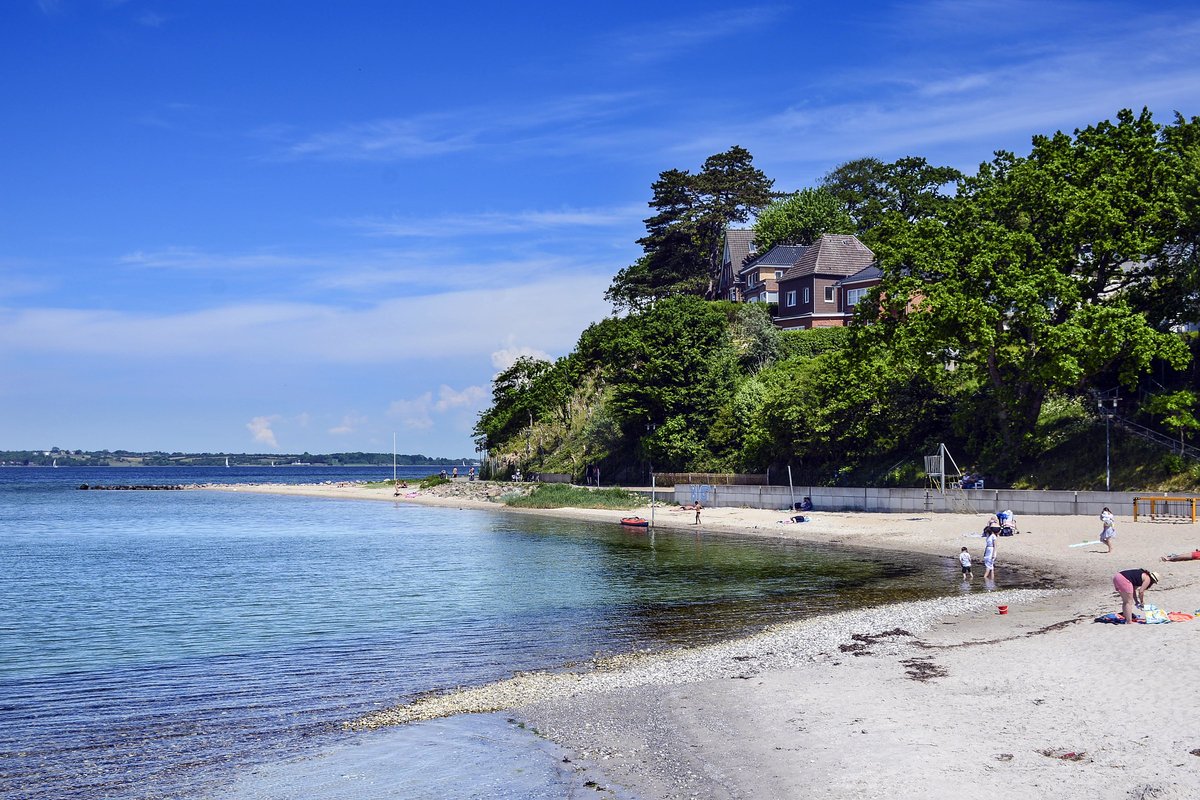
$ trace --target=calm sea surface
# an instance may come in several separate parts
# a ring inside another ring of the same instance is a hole
[[[175,484],[199,482],[302,482],[391,479],[392,468],[0,468],[0,798],[375,797],[564,797],[581,779],[563,771],[551,747],[493,714],[372,733],[345,733],[340,723],[421,693],[490,681],[524,669],[551,668],[603,653],[715,641],[776,622],[873,603],[960,592],[957,561],[922,559],[875,561],[856,553],[770,541],[629,532],[620,527],[400,504],[214,492],[77,491],[79,484]],[[402,468],[410,478],[432,470]]]

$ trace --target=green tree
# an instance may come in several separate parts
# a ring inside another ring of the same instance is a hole
[[[776,360],[781,352],[781,333],[774,323],[764,303],[739,303],[734,306],[735,310],[731,324],[732,342],[743,370],[749,373],[754,373]]]
[[[1180,437],[1180,451],[1183,451],[1185,434],[1200,429],[1200,423],[1195,414],[1197,396],[1195,392],[1187,390],[1155,394],[1145,405],[1144,410],[1149,414],[1160,417],[1162,424]]]
[[[887,216],[894,215],[908,222],[934,216],[950,199],[944,190],[963,176],[959,171],[950,167],[930,165],[925,158],[905,157],[888,164],[874,158],[861,158],[840,165],[825,175],[820,187],[833,195],[852,218],[859,236],[869,243],[877,241],[876,230]]]
[[[1140,308],[1144,309],[1150,322],[1164,331],[1175,326],[1194,324],[1200,319],[1200,117],[1186,119],[1177,113],[1174,124],[1162,128],[1157,181],[1160,186],[1169,187],[1169,199],[1158,212],[1170,231],[1150,261],[1124,266],[1131,294]]]
[[[955,198],[935,209],[932,216],[911,220],[894,213],[882,221],[877,252],[886,275],[879,305],[860,306],[860,313],[874,313],[876,324],[858,338],[859,346],[890,351],[898,362],[923,364],[926,378],[952,369],[961,383],[982,388],[972,405],[973,419],[995,435],[990,452],[995,463],[1011,466],[1032,449],[1032,438],[1041,407],[1052,392],[1081,390],[1099,373],[1114,368],[1125,385],[1132,386],[1157,358],[1180,367],[1189,357],[1179,337],[1157,331],[1129,302],[1123,264],[1144,261],[1162,245],[1166,231],[1158,224],[1168,190],[1156,183],[1158,130],[1145,111],[1140,118],[1124,110],[1115,124],[1107,122],[1067,135],[1034,138],[1031,154],[1023,159],[1002,151],[975,176],[961,181]]]
[[[736,355],[729,334],[725,304],[706,302],[698,298],[681,297],[662,300],[644,313],[627,318],[613,344],[614,363],[611,379],[611,413],[630,441],[660,469],[687,469],[702,465],[711,456],[706,433],[737,383]]]
[[[552,371],[552,362],[523,355],[493,379],[492,406],[481,413],[474,428],[474,434],[478,443],[487,449],[495,449],[514,436],[525,427],[530,426],[542,414],[544,398],[534,391],[535,382]]]
[[[856,232],[854,222],[837,197],[826,189],[811,189],[802,190],[772,203],[758,214],[754,227],[754,240],[760,252],[765,252],[778,244],[810,245],[824,233],[851,234]]]
[[[655,213],[645,220],[646,235],[637,241],[644,253],[634,264],[619,271],[604,297],[618,309],[641,309],[664,297],[683,295],[711,295],[719,275],[723,232],[729,224],[747,221],[751,215],[770,202],[772,181],[753,165],[751,153],[736,145],[728,151],[710,156],[696,175],[684,170],[673,169],[662,172],[653,185],[650,206]]]

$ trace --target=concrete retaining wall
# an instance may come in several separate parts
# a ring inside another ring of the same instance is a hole
[[[795,487],[793,493],[785,486],[720,486],[686,484],[674,486],[674,501],[683,505],[698,501],[709,507],[732,507],[789,509],[792,497],[798,502],[806,495],[812,499],[814,510],[904,513],[974,513],[989,514],[1009,508],[1016,514],[1097,516],[1106,505],[1116,516],[1132,516],[1134,498],[1162,497],[1166,494],[1150,492],[1041,491],[1005,489],[974,489],[945,496],[928,489],[845,487]],[[1149,510],[1140,504],[1139,514]],[[670,492],[664,491],[659,496],[670,497]],[[961,503],[965,496],[967,507]]]

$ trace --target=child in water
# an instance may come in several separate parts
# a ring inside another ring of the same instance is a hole
[[[962,569],[962,576],[964,580],[969,580],[973,578],[972,567],[972,560],[968,548],[963,546],[959,555],[959,559]]]

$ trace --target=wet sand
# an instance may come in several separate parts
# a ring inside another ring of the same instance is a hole
[[[1099,537],[1098,518],[1023,516],[1019,535],[999,539],[997,571],[1018,563],[1057,577],[1051,590],[985,593],[865,610],[782,626],[735,642],[642,658],[619,659],[583,676],[538,677],[442,699],[450,708],[399,710],[413,718],[504,708],[573,753],[575,768],[590,771],[598,786],[613,785],[643,798],[792,798],[819,792],[826,797],[1010,797],[1021,793],[1062,798],[1200,798],[1200,728],[1194,689],[1200,676],[1200,622],[1120,626],[1093,622],[1099,615],[1120,609],[1110,578],[1117,570],[1142,566],[1161,575],[1146,601],[1175,612],[1200,609],[1200,562],[1161,563],[1159,555],[1200,548],[1200,527],[1132,520],[1117,508],[1117,535],[1111,555],[1099,544],[1071,547]],[[705,508],[698,527],[691,512],[658,508],[655,524],[705,535],[733,533],[913,552],[951,561],[965,544],[975,558],[975,583],[980,583],[983,515],[914,515],[811,512],[812,522],[784,525],[785,512],[748,509]],[[616,522],[624,512],[575,509],[517,511],[477,498],[484,483],[395,498],[391,489],[351,485],[229,487],[225,490],[395,501]]]

